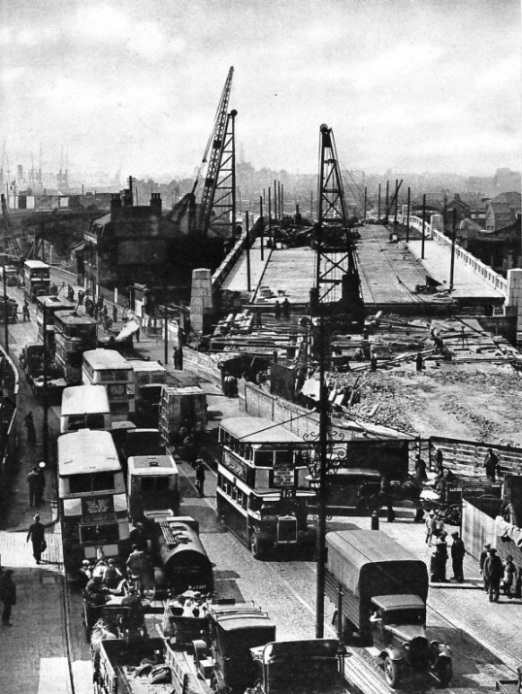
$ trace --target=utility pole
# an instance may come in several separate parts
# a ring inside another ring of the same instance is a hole
[[[269,186],[268,191],[268,229],[271,247],[273,248],[272,238],[271,211],[272,208],[271,203],[271,189]]]
[[[313,191],[311,191],[310,196],[310,216],[313,221],[314,209],[314,204],[313,195]]]
[[[251,290],[251,277],[250,254],[250,240],[249,217],[249,213],[247,209],[246,214],[246,249],[247,271],[247,291],[250,292]]]
[[[385,205],[386,203],[385,212],[385,222],[388,223],[389,207],[389,180],[387,180],[386,183],[386,198]]]
[[[164,305],[164,359],[165,367],[168,363],[168,286],[167,273],[165,270],[165,285],[164,290],[165,294]]]
[[[284,215],[284,184],[283,185],[282,183],[280,192],[281,210],[281,219]]]
[[[450,269],[449,292],[453,291],[454,287],[454,274],[455,252],[456,242],[457,212],[455,205],[453,209],[452,220],[452,237],[451,252]]]
[[[261,252],[261,261],[265,260],[264,259],[264,230],[263,207],[263,196],[260,196],[259,204],[260,206],[260,216],[261,230],[261,234],[260,238],[261,242],[260,246]]]
[[[395,184],[395,200],[394,221],[394,227],[396,227],[398,223],[397,217],[398,213],[398,200],[399,184],[398,179],[396,179]]]
[[[378,222],[380,222],[381,216],[381,185],[379,182],[378,187]]]
[[[274,184],[273,191],[274,195],[273,196],[273,202],[274,220],[277,219],[278,210],[277,203],[277,182],[274,178],[273,186]]]
[[[43,304],[43,344],[44,348],[43,361],[43,425],[42,429],[43,455],[44,461],[47,467],[49,460],[49,453],[48,440],[49,436],[48,413],[49,409],[48,396],[48,363],[49,359],[48,350],[47,319],[47,308],[44,302]]]
[[[425,259],[425,233],[426,211],[426,194],[423,194],[423,198],[422,219],[422,228],[421,251],[421,259]]]
[[[365,186],[364,193],[364,211],[363,220],[366,221],[367,207],[367,186]]]
[[[411,191],[410,187],[408,187],[407,194],[407,214],[406,235],[406,242],[409,242],[410,220],[410,211],[411,195]]]

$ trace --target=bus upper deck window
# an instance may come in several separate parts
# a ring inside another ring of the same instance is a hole
[[[273,451],[261,451],[259,450],[255,452],[255,456],[254,461],[256,466],[265,467],[273,467]]]

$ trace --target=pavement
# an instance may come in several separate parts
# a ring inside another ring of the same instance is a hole
[[[49,468],[46,472],[47,484],[44,503],[38,511],[47,527],[46,536],[48,547],[41,565],[36,565],[25,536],[35,510],[29,507],[25,478],[32,465],[41,459],[42,451],[40,440],[35,447],[27,442],[24,428],[19,426],[20,466],[13,478],[11,488],[1,501],[9,521],[0,528],[0,563],[3,568],[13,568],[18,597],[12,616],[13,627],[0,627],[0,693],[10,694],[19,691],[40,694],[73,694],[69,674],[74,673],[75,694],[92,691],[89,661],[71,659],[70,640],[65,637],[71,622],[67,618],[70,608],[64,583],[62,547],[59,524],[55,522],[56,483],[52,454]],[[466,555],[464,567],[466,580],[464,584],[450,583],[433,585],[430,589],[428,620],[431,625],[447,624],[447,618],[473,643],[481,644],[492,656],[477,657],[476,668],[487,668],[489,673],[504,675],[507,667],[514,670],[522,661],[522,640],[520,636],[520,617],[522,613],[522,601],[502,598],[498,604],[490,604],[482,588],[477,561]],[[413,523],[411,518],[401,516],[393,523],[381,522],[381,529],[429,564],[430,549],[424,543],[424,525]],[[238,414],[240,406],[238,399],[225,398],[216,384],[207,381],[201,384],[208,394],[209,410],[209,430],[215,428],[222,417]],[[24,344],[35,340],[36,324],[18,323],[9,327],[11,353],[15,359]],[[205,499],[193,498],[189,502],[208,515],[209,530],[216,532],[214,480],[207,474],[208,495]],[[164,342],[142,333],[140,343],[136,345],[137,350],[152,359],[164,359]],[[34,405],[21,376],[20,421],[29,408],[33,409],[37,431],[41,430],[41,408]],[[347,522],[355,522],[362,527],[369,527],[370,518],[334,519],[328,527],[335,530]],[[207,459],[211,467],[217,454],[216,439],[210,432]],[[182,472],[190,485],[193,473],[189,464],[181,463]],[[166,364],[169,373],[176,375],[171,364]],[[56,427],[57,421],[52,421],[49,426]]]

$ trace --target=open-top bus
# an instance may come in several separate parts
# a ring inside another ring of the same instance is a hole
[[[113,421],[132,420],[135,410],[135,394],[134,371],[128,361],[116,350],[100,348],[83,352],[82,379],[83,384],[104,385],[107,390]]]
[[[32,302],[35,302],[37,296],[48,295],[50,286],[50,266],[39,260],[25,260],[24,265],[24,297]]]
[[[84,558],[93,560],[101,554],[108,557],[123,554],[128,550],[129,527],[127,498],[123,475],[111,434],[107,432],[82,429],[76,432],[64,434],[58,438],[58,488],[66,569],[69,574],[75,574]]]
[[[309,547],[315,542],[315,529],[308,525],[308,504],[314,500],[315,492],[309,489],[306,480],[308,469],[305,462],[311,446],[301,438],[269,420],[247,416],[223,419],[219,431],[222,454],[221,460],[218,465],[217,508],[221,519],[228,528],[249,546],[254,556],[261,559],[269,549]]]

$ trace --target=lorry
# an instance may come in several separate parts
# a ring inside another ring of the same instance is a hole
[[[47,359],[47,372],[44,379],[44,360],[46,351],[44,345],[35,343],[36,344],[28,344],[23,347],[20,357],[20,364],[24,371],[26,378],[32,389],[37,400],[43,397],[46,391],[50,403],[60,404],[63,391],[67,385],[63,377],[63,372],[56,362],[50,358]]]
[[[348,694],[349,690],[345,684],[343,676],[345,649],[337,639],[313,639],[307,640],[271,642],[265,645],[251,649],[251,655],[258,668],[256,684],[247,690],[248,694]]]
[[[254,683],[257,675],[254,662],[251,656],[251,649],[262,646],[275,639],[276,627],[265,612],[252,603],[236,602],[230,604],[209,604],[208,609],[208,631],[204,638],[195,640],[193,644],[195,665],[201,678],[207,682],[215,692],[227,691],[231,694],[244,694],[246,688]]]
[[[189,693],[212,694],[210,688],[196,676],[189,654],[185,651],[172,647],[164,638],[147,638],[138,640],[110,639],[101,640],[96,649],[92,648],[94,694],[145,694],[151,692],[155,694]]]
[[[143,456],[131,456],[127,461],[127,487],[129,502],[129,516],[132,523],[143,522],[164,516],[177,515],[179,511],[179,493],[178,470],[177,466],[171,455],[145,455]]]
[[[135,396],[135,407],[136,405],[135,417],[137,424],[141,427],[157,427],[159,422],[159,412],[162,395],[163,387],[166,384],[167,374],[166,368],[157,361],[133,360],[128,360],[134,370],[136,391]]]
[[[344,636],[345,641],[376,648],[387,683],[393,688],[397,687],[408,670],[434,674],[442,686],[447,686],[452,679],[452,654],[448,644],[428,640],[426,629],[426,605],[429,583],[427,566],[385,533],[377,530],[362,530],[358,529],[327,533],[326,595],[337,605],[337,618],[338,632]]]

